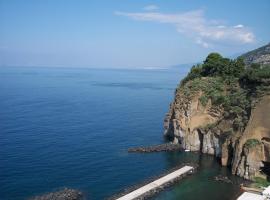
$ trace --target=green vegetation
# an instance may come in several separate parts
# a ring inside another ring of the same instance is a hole
[[[186,84],[183,87],[183,91],[186,96],[189,97],[199,91],[202,91],[204,95],[205,96],[202,96],[200,100],[206,102],[202,102],[205,106],[208,101],[208,99],[211,99],[213,103],[218,103],[219,98],[222,98],[223,94],[222,93],[224,90],[223,80],[219,77],[211,77],[207,78],[195,78],[194,80],[190,81]]]
[[[245,144],[246,147],[251,148],[256,146],[262,143],[258,140],[256,139],[248,139]]]
[[[207,131],[214,128],[215,126],[216,128],[217,123],[210,123],[212,124],[208,124],[204,127],[203,128]]]
[[[254,181],[254,184],[253,185],[258,188],[264,187],[268,187],[270,184],[270,182],[263,178],[259,177],[255,177],[253,181]]]
[[[253,64],[248,68],[247,68],[240,78],[240,81],[242,85],[248,89],[252,91],[256,91],[256,95],[259,96],[266,94],[264,93],[269,93],[270,89],[270,65],[261,66],[257,64]]]
[[[253,64],[250,66],[245,66],[242,58],[240,58],[233,60],[227,58],[223,58],[219,53],[210,53],[202,64],[194,65],[189,73],[181,82],[179,88],[187,98],[189,98],[201,92],[199,100],[203,106],[206,106],[210,99],[212,106],[221,107],[224,109],[224,118],[232,121],[234,131],[235,130],[243,130],[249,119],[252,105],[254,100],[270,91],[270,65],[262,66],[258,64]]]
[[[243,61],[244,60],[240,58],[235,60],[231,60],[227,58],[223,58],[220,54],[216,53],[210,53],[207,57],[205,61],[200,65],[201,64],[194,65],[189,73],[186,78],[183,79],[182,84],[186,83],[187,82],[196,78],[205,77],[214,77],[218,76],[223,78],[225,79],[229,79],[233,77],[238,77],[238,78],[242,75],[245,70],[245,65]]]

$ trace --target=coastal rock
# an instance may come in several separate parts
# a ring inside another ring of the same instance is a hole
[[[65,188],[65,189],[58,191],[49,193],[39,196],[34,197],[29,199],[30,200],[82,200],[84,199],[83,196],[82,192],[73,189]]]
[[[216,155],[218,157],[222,156],[221,155],[221,150],[219,137],[214,133],[212,131],[208,131],[207,133],[203,135],[203,142],[202,149],[202,153],[204,153],[212,155]]]
[[[232,182],[227,176],[217,175],[219,176],[215,176],[214,179],[216,181],[218,181],[228,183],[232,183]]]
[[[270,55],[270,44],[249,52],[234,60],[224,58],[217,53],[210,53],[202,64],[199,64],[192,67],[189,73],[181,82],[176,89],[174,99],[166,116],[164,122],[164,134],[169,140],[175,144],[179,144],[183,149],[190,151],[195,151],[216,156],[220,161],[222,165],[230,167],[232,173],[248,179],[252,179],[257,176],[264,175],[270,176],[270,77],[269,73]]]
[[[129,147],[128,152],[133,153],[148,153],[155,152],[168,151],[166,152],[175,151],[181,151],[182,149],[180,145],[178,144],[170,143],[167,143],[163,144],[157,145],[142,147],[136,147],[130,148]]]
[[[220,118],[219,113],[213,114],[213,110],[211,110],[211,102],[205,107],[201,105],[199,99],[201,94],[190,99],[185,98],[185,96],[183,96],[180,89],[176,94],[175,101],[171,104],[169,113],[166,116],[164,122],[164,135],[171,139],[175,143],[179,143],[183,149],[187,149],[193,151],[202,151],[206,153],[213,154],[218,153],[216,154],[220,155],[220,145],[218,139],[214,133],[210,132],[206,132],[201,128],[206,125],[215,123]]]
[[[203,130],[205,126],[216,123],[221,117],[221,113],[217,110],[212,110],[210,101],[206,106],[202,106],[199,100],[202,94],[200,93],[187,100],[180,89],[176,94],[175,101],[171,104],[169,113],[166,116],[164,122],[164,135],[171,139],[175,143],[179,143],[183,149],[186,149],[192,151],[203,151],[201,152],[214,155],[221,156],[221,147],[219,139],[216,133],[209,131]]]
[[[255,108],[252,111],[250,119],[246,128],[241,138],[239,138],[239,142],[236,145],[233,163],[232,168],[232,172],[247,179],[251,179],[259,173],[260,169],[264,166],[263,162],[269,162],[270,158],[269,154],[270,128],[269,119],[270,121],[270,112],[265,112],[265,110],[270,110],[270,96],[264,96],[257,104]]]
[[[269,162],[270,148],[270,112],[265,112],[265,110],[270,111],[270,96],[266,95],[259,100],[253,109],[252,109],[249,122],[243,132],[233,132],[229,134],[227,130],[232,129],[232,123],[223,119],[224,111],[217,109],[213,109],[210,101],[203,107],[198,100],[203,93],[199,93],[188,99],[184,96],[182,90],[178,89],[173,102],[170,107],[169,113],[166,116],[164,122],[164,135],[168,138],[175,144],[179,144],[181,148],[193,151],[199,151],[203,153],[214,155],[221,159],[221,164],[224,166],[231,166],[232,170],[232,173],[238,175],[247,179],[251,179],[259,174],[260,170],[264,165],[263,162]],[[250,139],[254,139],[259,141],[260,145],[248,148],[245,144]]]
[[[263,165],[262,160],[264,160],[263,149],[262,143],[257,145],[252,147],[247,147],[249,146],[245,145],[243,150],[239,166],[238,165],[236,174],[247,179],[251,179],[256,176],[257,176],[260,169]]]

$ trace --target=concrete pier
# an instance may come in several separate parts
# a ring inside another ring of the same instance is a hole
[[[194,167],[189,166],[185,166],[175,171],[156,180],[150,183],[131,192],[121,197],[116,199],[117,200],[133,200],[145,195],[150,192],[154,190],[156,190],[174,181],[180,177],[185,175],[191,172],[193,172],[194,168]]]

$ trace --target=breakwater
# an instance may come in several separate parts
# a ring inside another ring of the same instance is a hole
[[[157,193],[167,186],[168,186],[172,184],[182,178],[182,177],[187,175],[193,173],[195,168],[191,166],[185,166],[172,172],[164,176],[141,187],[122,196],[118,198],[115,198],[115,200],[133,200],[144,199],[153,195]]]

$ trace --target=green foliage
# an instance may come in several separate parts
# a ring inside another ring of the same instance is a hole
[[[210,53],[207,57],[203,64],[202,69],[202,75],[205,76],[211,76],[218,75],[220,71],[223,67],[225,65],[225,61],[221,55],[217,53]]]
[[[215,128],[217,124],[215,123],[210,123],[212,124],[207,124],[204,128],[205,130],[209,130],[214,128],[214,126]]]
[[[268,65],[261,67],[257,65],[259,64],[252,64],[250,68],[249,68],[243,73],[241,77],[241,81],[245,83],[246,84],[269,84],[269,82],[264,79],[270,79],[270,65]]]
[[[216,105],[224,103],[223,102],[225,97],[224,94],[224,83],[222,79],[218,77],[210,77],[208,78],[197,78],[190,81],[182,87],[183,93],[188,97],[195,94],[199,91],[202,91],[204,95],[199,98],[201,99],[199,99],[203,106],[207,106],[206,105],[209,99],[211,99],[212,103]]]
[[[223,105],[225,111],[224,113],[224,117],[228,119],[233,119],[233,128],[236,130],[243,129],[247,123],[249,118],[251,106],[251,101],[249,97],[248,99],[248,93],[244,90],[242,88],[236,87],[232,84],[230,88],[229,89],[228,93],[225,98],[225,102]]]
[[[243,59],[240,58],[235,60],[231,60],[227,58],[223,58],[222,56],[217,53],[212,53],[208,55],[202,66],[202,73],[200,73],[204,76],[220,76],[224,78],[228,77],[226,76],[233,77],[238,77],[242,74],[245,69],[244,66],[245,66],[244,63]]]
[[[198,78],[202,76],[201,73],[202,69],[201,65],[198,64],[193,66],[192,67],[188,75],[182,80],[181,84],[183,84],[189,81],[190,80],[194,80],[192,79]]]
[[[258,140],[256,139],[248,139],[245,144],[246,147],[251,148],[256,146],[262,143]]]
[[[231,66],[227,67],[227,70],[226,75],[231,76],[238,77],[242,76],[241,75],[245,70],[245,64],[242,58],[239,58],[233,61],[231,61]]]
[[[255,177],[253,180],[255,183],[254,182],[255,186],[256,187],[260,188],[263,187],[268,187],[270,184],[270,182],[263,178],[259,177]]]
[[[265,94],[266,92],[270,94],[270,65],[266,66],[262,66],[258,64],[253,64],[246,68],[242,58],[240,58],[233,60],[227,58],[223,58],[219,53],[210,53],[202,64],[194,65],[189,73],[182,81],[177,91],[180,89],[187,98],[188,98],[201,92],[202,94],[199,99],[200,103],[204,106],[206,106],[210,99],[213,106],[223,107],[224,111],[224,118],[232,121],[233,129],[243,131],[249,119],[252,107],[256,99]]]
[[[223,58],[220,54],[216,53],[210,53],[202,64],[198,64],[193,66],[190,71],[188,75],[182,80],[181,85],[182,85],[191,80],[202,77],[213,77],[218,76],[224,79],[229,79],[232,77],[240,77],[243,73],[245,71],[245,67],[243,59],[241,58],[235,60],[231,60],[227,58]]]
[[[260,64],[256,63],[252,63],[250,67],[252,70],[256,70],[260,69],[261,65],[260,67]]]
[[[199,99],[199,100],[203,106],[206,106],[208,102],[208,97],[206,95],[202,95]]]
[[[251,95],[257,98],[266,94],[270,92],[270,65],[267,65],[261,66],[257,64],[252,64],[251,67],[247,68],[243,74],[241,76],[239,81],[240,83],[245,89],[250,91]]]

